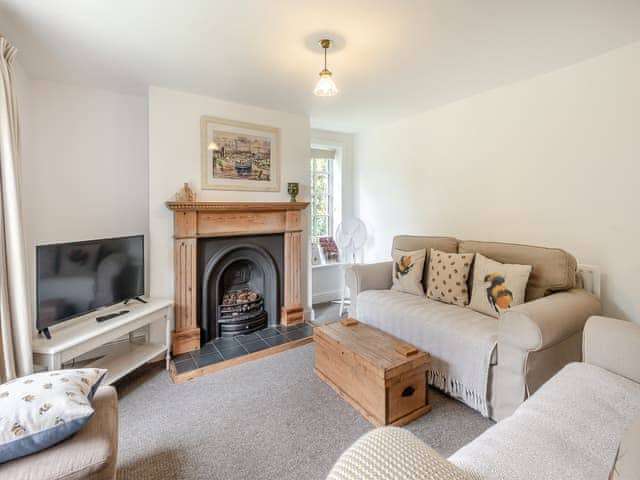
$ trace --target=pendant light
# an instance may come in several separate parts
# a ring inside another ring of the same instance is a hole
[[[331,40],[327,39],[322,39],[319,43],[324,50],[324,69],[319,74],[320,78],[315,86],[314,93],[317,96],[332,96],[337,94],[338,90],[332,78],[332,72],[327,69],[327,50],[331,45]]]

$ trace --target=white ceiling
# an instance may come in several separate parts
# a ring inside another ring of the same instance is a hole
[[[640,0],[245,0],[0,0],[0,29],[20,50],[19,61],[31,76],[143,95],[149,85],[164,86],[238,102],[310,115],[314,127],[348,131],[355,131],[425,110],[508,83],[568,65],[640,39]],[[321,66],[321,49],[314,43],[325,34],[338,40],[337,51],[329,51],[328,62],[341,93],[334,98],[317,98],[311,93]]]

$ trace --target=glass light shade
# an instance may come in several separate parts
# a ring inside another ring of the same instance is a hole
[[[317,83],[314,90],[314,94],[317,96],[332,96],[337,94],[338,90],[332,78],[331,72],[327,70],[323,70],[320,74],[320,78]]]

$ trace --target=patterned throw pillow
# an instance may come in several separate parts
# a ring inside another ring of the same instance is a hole
[[[90,403],[96,390],[106,373],[104,369],[85,368],[76,370],[64,370],[38,373],[13,380],[0,386],[0,464],[47,448],[71,436],[89,421],[94,412]]]
[[[474,255],[473,253],[457,254],[431,249],[430,256],[427,284],[427,296],[432,299],[455,305],[466,306],[469,302],[469,298],[467,282]]]
[[[622,437],[616,456],[613,467],[609,476],[609,480],[636,480],[640,478],[640,417],[637,417],[626,430]]]
[[[490,259],[480,254],[476,254],[474,270],[470,308],[477,311],[497,318],[501,312],[517,305],[524,303],[526,288],[532,267],[528,265],[504,264]]]
[[[426,254],[426,249],[411,251],[404,251],[396,249],[392,253],[393,263],[393,272],[392,270],[393,279],[392,290],[395,290],[421,296],[425,295],[422,283],[422,278]]]

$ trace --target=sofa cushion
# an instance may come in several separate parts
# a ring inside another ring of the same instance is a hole
[[[71,436],[89,421],[94,412],[90,403],[97,388],[106,373],[105,369],[86,368],[37,373],[16,379],[0,386],[0,464],[47,448]]]
[[[116,461],[118,448],[118,401],[115,389],[111,386],[98,388],[92,403],[96,413],[82,429],[69,439],[41,452],[0,465],[0,477],[15,480],[115,480]]]
[[[526,289],[531,270],[531,265],[504,264],[488,258],[478,252],[474,262],[472,295],[469,307],[479,312],[498,318],[500,313],[514,306],[524,303]]]
[[[419,250],[425,248],[427,253],[425,261],[425,266],[423,274],[423,286],[426,290],[428,284],[427,277],[430,249],[434,249],[450,253],[457,253],[458,249],[458,239],[451,237],[425,236],[399,235],[394,237],[393,242],[392,251],[396,249],[407,251]]]
[[[633,418],[640,414],[640,385],[596,366],[583,363],[573,363],[566,366],[539,389],[509,417],[501,421],[451,456],[450,460],[459,467],[484,479],[535,480],[561,479],[566,480],[607,479],[613,463],[620,439]]]
[[[532,270],[526,290],[526,302],[531,301],[542,297],[556,291],[562,291],[575,288],[577,264],[576,260],[572,255],[561,249],[494,242],[470,241],[460,241],[458,247],[459,253],[479,253],[496,261],[503,263],[519,264],[532,266]]]
[[[425,264],[426,251],[423,249],[412,251],[406,251],[394,249],[392,257],[393,258],[392,277],[392,289],[397,291],[409,293],[415,295],[424,296],[423,277],[423,271]]]
[[[460,254],[443,252],[435,249],[431,249],[428,267],[428,283],[427,296],[432,299],[446,303],[465,307],[469,302],[469,292],[467,282],[471,265],[473,261],[473,254]]]

